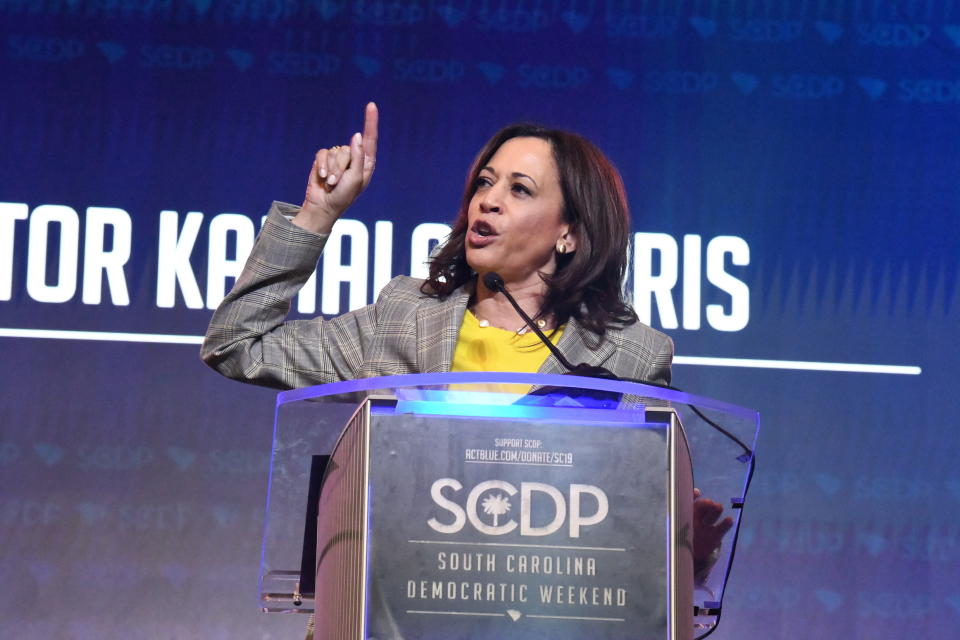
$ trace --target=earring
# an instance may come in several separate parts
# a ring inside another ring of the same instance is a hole
[[[565,243],[561,240],[558,240],[556,247],[556,252],[559,254],[565,254],[567,251],[567,247]]]

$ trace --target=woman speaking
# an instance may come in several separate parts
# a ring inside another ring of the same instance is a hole
[[[313,272],[333,225],[368,185],[375,169],[378,111],[372,102],[366,106],[364,131],[353,136],[348,145],[319,150],[310,173],[305,200],[299,208],[275,202],[238,281],[213,316],[200,353],[205,362],[226,376],[247,382],[283,388],[294,388],[363,377],[450,371],[497,371],[566,373],[564,365],[534,335],[502,293],[489,289],[487,274],[497,273],[503,286],[570,362],[604,368],[619,377],[669,385],[673,347],[670,338],[641,323],[622,295],[631,222],[620,174],[594,145],[576,134],[528,125],[512,125],[496,133],[480,151],[469,172],[459,211],[448,239],[433,256],[426,281],[399,275],[384,288],[375,304],[333,318],[285,321],[293,297]],[[701,498],[694,493],[694,560],[701,582],[710,571],[722,538],[734,521],[721,518],[722,504]]]
[[[529,125],[512,125],[500,131],[482,148],[468,174],[464,195],[450,235],[431,261],[426,281],[399,275],[383,289],[375,304],[333,318],[286,321],[291,299],[312,274],[333,225],[369,184],[376,165],[378,110],[372,102],[366,107],[363,133],[356,133],[347,145],[318,150],[308,181],[305,199],[300,207],[275,203],[236,284],[213,315],[200,353],[204,361],[222,374],[238,380],[281,388],[295,388],[361,377],[449,371],[503,371],[565,373],[565,368],[539,341],[503,295],[489,288],[483,277],[495,272],[522,308],[571,362],[603,367],[619,377],[669,384],[673,345],[668,337],[639,322],[622,295],[631,222],[620,174],[594,145],[576,134]]]

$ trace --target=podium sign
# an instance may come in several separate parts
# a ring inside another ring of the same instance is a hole
[[[438,633],[453,638],[530,638],[532,628],[551,638],[608,638],[665,637],[667,602],[666,548],[667,500],[667,424],[644,424],[643,412],[611,412],[623,421],[583,425],[576,409],[540,409],[530,418],[452,420],[394,411],[372,411],[369,440],[370,469],[369,565],[368,626],[363,638],[425,638]]]
[[[642,385],[627,385],[634,394],[619,402],[598,402],[570,390],[545,400],[487,384],[464,384],[445,373],[442,384],[394,385],[357,394],[344,386],[325,396],[287,396],[279,406],[261,593],[265,610],[317,610],[316,637],[341,639],[484,638],[691,638],[695,628],[708,629],[715,611],[704,611],[715,591],[693,585],[692,455],[675,409],[646,409],[638,391],[650,402],[662,401]],[[303,577],[290,547],[302,525],[306,501],[295,507],[291,480],[303,482],[299,498],[305,500],[308,478],[301,459],[322,451],[331,452],[319,500],[315,598],[297,588]],[[486,374],[546,383],[583,381],[573,377]],[[326,421],[347,425],[334,445]],[[284,504],[298,512],[279,516]]]

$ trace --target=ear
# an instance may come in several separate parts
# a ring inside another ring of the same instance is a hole
[[[568,228],[565,232],[561,237],[567,246],[567,253],[572,253],[576,251],[578,247],[577,238],[577,234],[573,231]]]

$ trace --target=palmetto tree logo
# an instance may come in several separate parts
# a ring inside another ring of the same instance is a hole
[[[499,494],[487,496],[481,503],[485,515],[493,515],[493,527],[498,526],[498,520],[499,516],[504,515],[510,510],[511,506],[509,499],[504,494]]]

